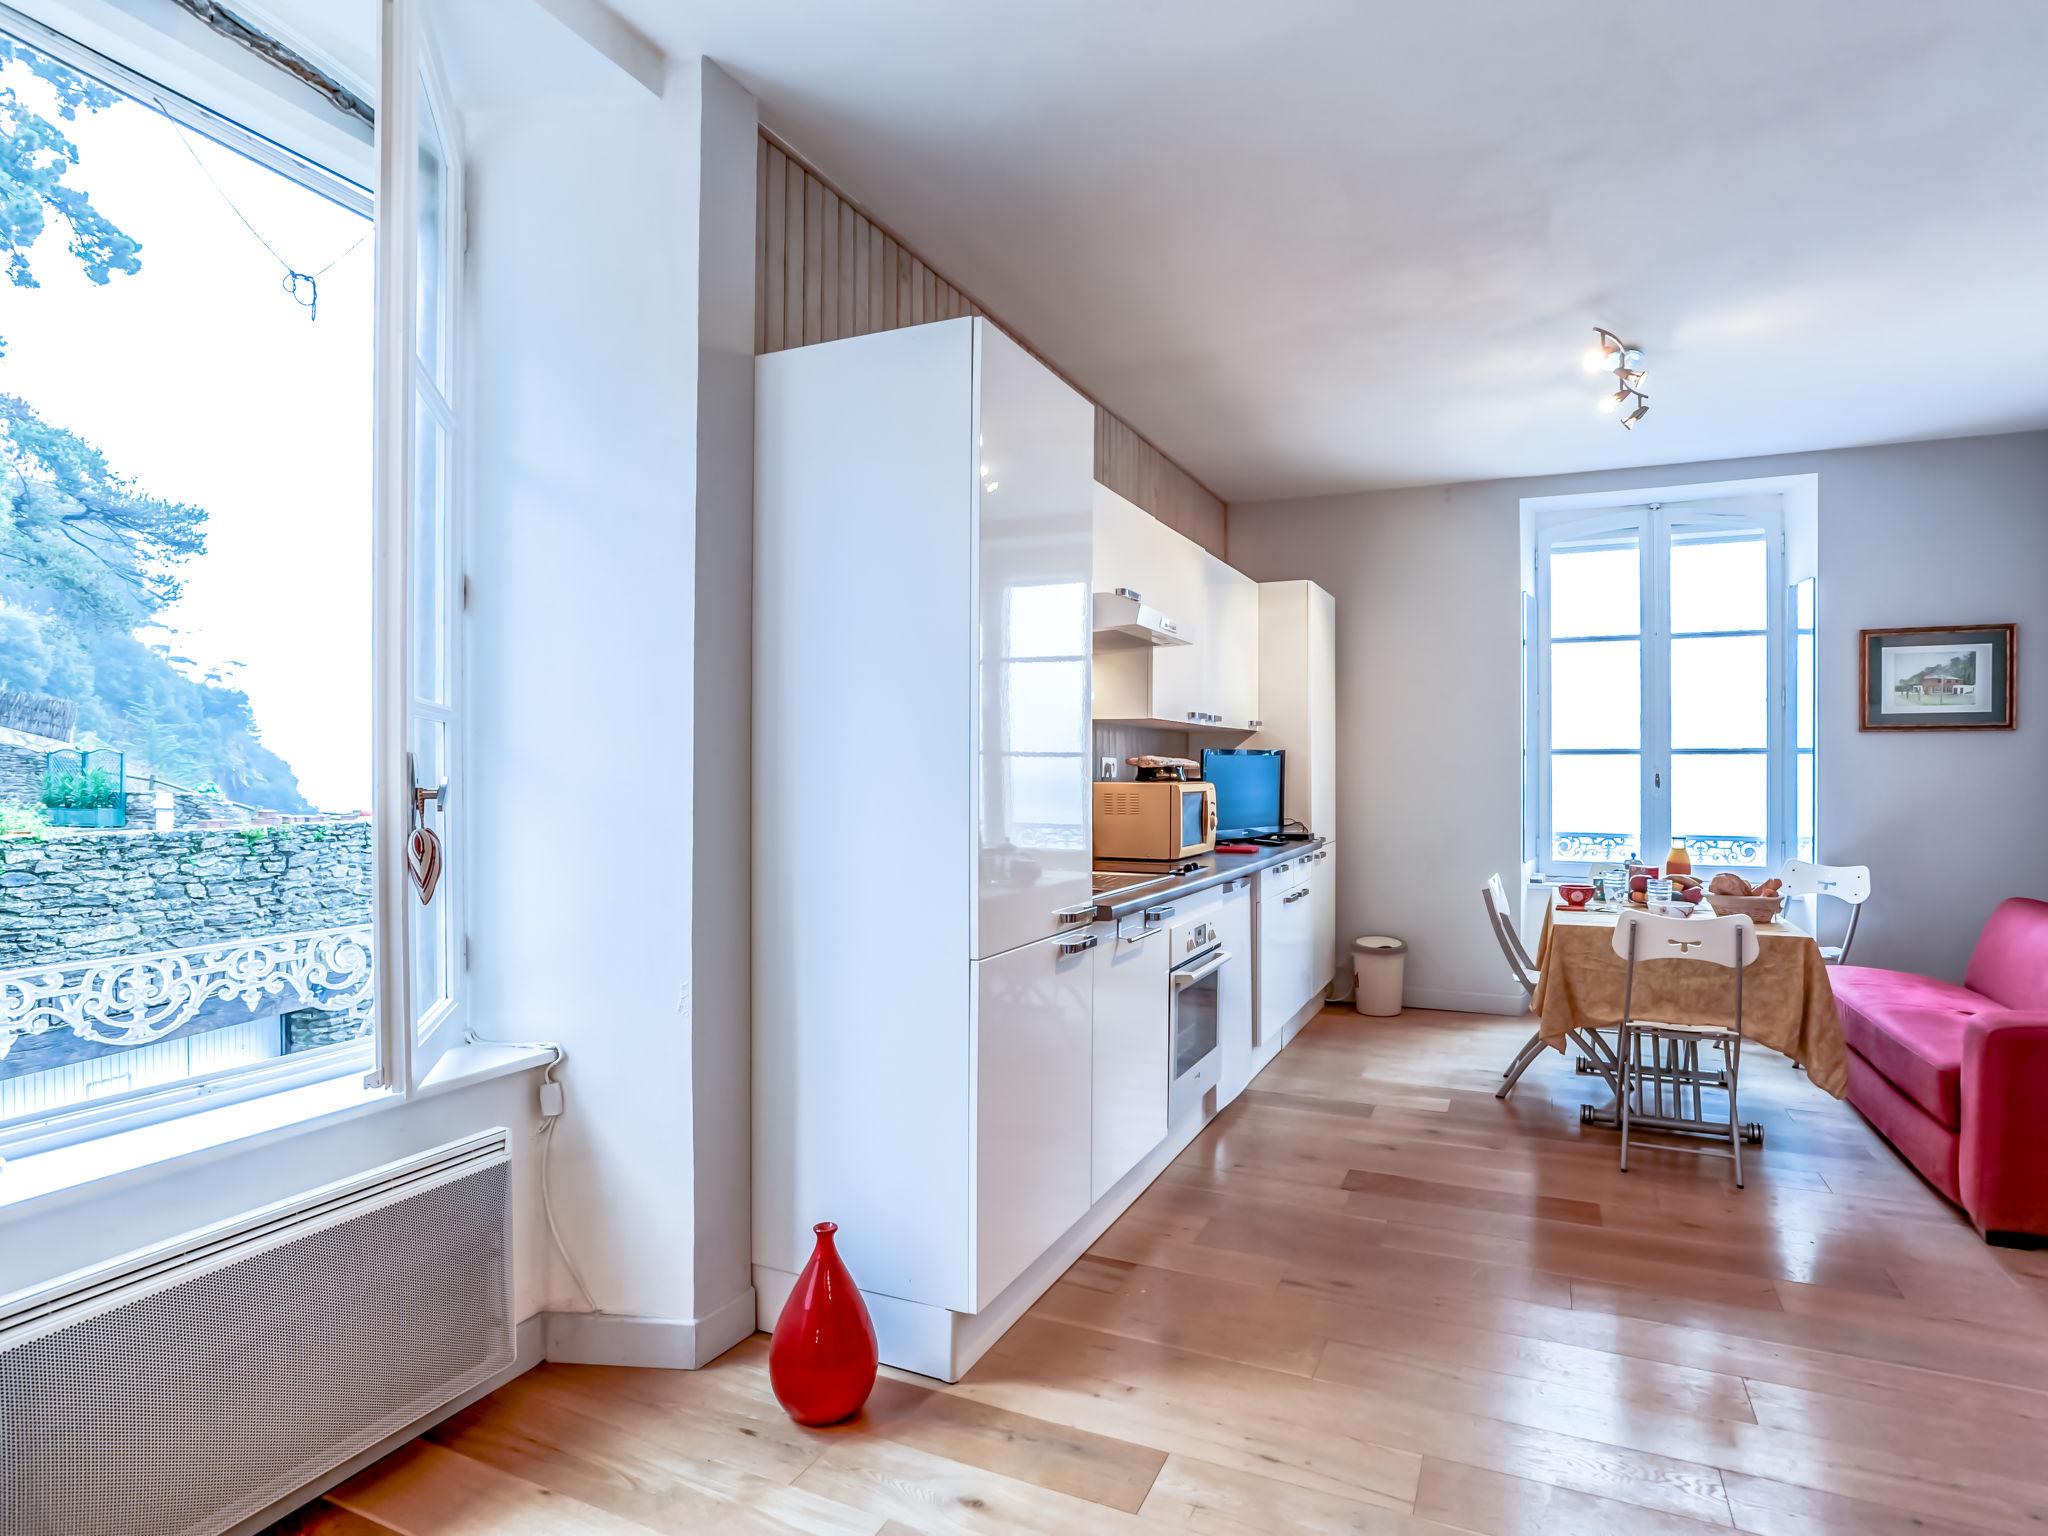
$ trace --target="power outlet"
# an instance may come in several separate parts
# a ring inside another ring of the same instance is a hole
[[[1118,765],[1116,759],[1112,756],[1102,756],[1100,760],[1099,778],[1103,780],[1115,780],[1118,776]]]

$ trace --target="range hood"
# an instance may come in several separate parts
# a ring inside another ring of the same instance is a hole
[[[1140,593],[1128,588],[1120,587],[1108,592],[1094,592],[1093,597],[1093,633],[1097,647],[1179,646],[1191,643],[1193,635],[1161,612],[1144,604]]]

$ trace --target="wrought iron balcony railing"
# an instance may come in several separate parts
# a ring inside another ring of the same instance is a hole
[[[1611,863],[1640,848],[1639,833],[1555,832],[1552,837],[1554,859],[1566,862]],[[1766,840],[1760,837],[1729,835],[1689,835],[1687,844],[1695,867],[1761,867],[1766,857]]]
[[[241,1002],[253,1013],[298,1007],[337,1011],[368,1009],[374,990],[370,924],[362,924],[152,952],[0,970],[0,1059],[24,1036],[66,1028],[83,1041],[118,1047],[145,1046],[174,1033],[214,1003]]]

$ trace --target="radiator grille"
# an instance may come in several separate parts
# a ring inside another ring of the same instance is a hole
[[[502,1159],[252,1251],[66,1322],[0,1352],[0,1531],[6,1536],[213,1536],[510,1366],[514,1353],[508,1281],[508,1166]]]

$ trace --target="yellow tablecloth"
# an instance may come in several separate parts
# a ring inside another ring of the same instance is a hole
[[[1846,1052],[1825,963],[1812,936],[1780,919],[1757,929],[1761,952],[1744,977],[1743,1026],[1744,1037],[1779,1051],[1802,1065],[1816,1086],[1840,1099],[1846,1088]],[[1533,1001],[1545,1042],[1562,1050],[1568,1031],[1620,1022],[1627,964],[1612,948],[1615,911],[1568,911],[1553,903],[1546,915],[1538,956],[1540,979]],[[1677,1023],[1726,1024],[1733,1019],[1734,973],[1720,967],[1661,958],[1637,965],[1635,1016]]]

